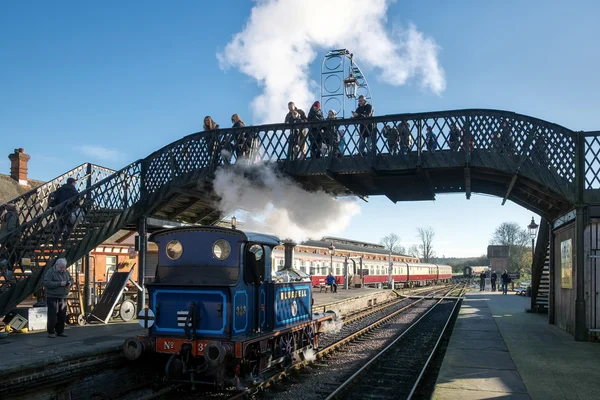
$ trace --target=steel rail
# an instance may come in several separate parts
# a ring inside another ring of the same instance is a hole
[[[460,300],[457,300],[455,303],[453,308],[434,346],[421,371],[414,384],[408,396],[407,395],[407,400],[411,399],[428,367],[431,360],[436,353],[440,342],[445,334],[449,324],[455,312]],[[461,289],[457,297],[461,298],[463,294],[466,287],[466,284]]]
[[[345,381],[333,392],[325,400],[330,400],[335,398],[338,396],[352,383],[366,370],[377,360],[390,349],[393,347],[410,331],[434,309],[438,305],[444,300],[446,296],[444,296],[435,304],[421,316],[418,320],[413,323],[406,329],[395,339],[388,345],[370,360],[351,376]],[[452,292],[458,285],[455,286],[455,287],[446,293],[446,295]]]

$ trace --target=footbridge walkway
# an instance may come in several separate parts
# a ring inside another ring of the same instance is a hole
[[[355,195],[363,198],[374,195],[384,195],[393,201],[433,200],[436,193],[465,192],[468,199],[473,192],[492,194],[521,205],[552,221],[579,206],[600,204],[600,132],[576,132],[553,123],[507,111],[470,109],[449,111],[391,115],[362,119],[346,119],[290,125],[276,124],[194,133],[172,143],[116,172],[87,163],[12,201],[19,206],[20,226],[0,238],[0,244],[5,247],[4,257],[16,261],[14,279],[10,282],[0,279],[0,316],[4,314],[40,287],[43,266],[56,257],[64,256],[71,262],[78,260],[117,231],[124,228],[135,229],[141,217],[154,217],[189,223],[213,224],[222,218],[218,197],[213,190],[212,182],[219,168],[234,168],[260,183],[259,172],[251,173],[256,165],[268,165],[296,181],[308,191],[323,190],[335,196]],[[53,208],[47,208],[48,194],[72,175],[82,187],[78,196]],[[65,242],[55,243],[53,237],[57,224],[73,217],[77,225]],[[250,159],[242,163],[244,149],[249,151]]]

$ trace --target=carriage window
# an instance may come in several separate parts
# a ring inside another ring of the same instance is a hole
[[[213,245],[213,255],[219,260],[224,260],[229,257],[229,256],[231,252],[231,247],[228,241],[222,239],[218,239]]]
[[[183,248],[180,242],[176,240],[172,240],[167,244],[166,249],[166,256],[172,260],[176,260],[180,258],[183,252]]]

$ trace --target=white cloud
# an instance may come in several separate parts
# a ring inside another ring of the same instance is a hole
[[[81,146],[77,146],[76,149],[86,156],[89,156],[102,161],[115,161],[119,159],[120,153],[116,150],[106,148],[106,147],[94,145],[83,145]]]
[[[388,6],[393,0],[303,0],[259,0],[252,9],[249,19],[243,30],[235,35],[222,52],[217,55],[221,68],[235,67],[245,74],[257,80],[264,91],[253,100],[252,106],[255,118],[258,123],[280,122],[287,111],[288,100],[306,108],[316,97],[310,90],[312,84],[308,74],[309,66],[316,58],[319,51],[335,48],[347,48],[353,50],[359,64],[375,71],[373,75],[385,82],[394,85],[402,85],[412,78],[417,78],[422,86],[439,95],[445,88],[445,76],[437,57],[439,49],[434,40],[425,36],[411,24],[406,28],[395,26],[391,31],[386,28]]]

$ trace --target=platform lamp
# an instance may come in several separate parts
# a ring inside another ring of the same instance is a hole
[[[328,249],[329,250],[330,258],[330,271],[333,276],[333,257],[335,250],[335,248],[333,244],[331,243]]]
[[[535,254],[534,244],[537,233],[538,226],[535,222],[533,217],[532,216],[531,222],[528,226],[529,232],[530,238],[531,236],[532,246],[532,261],[533,263],[534,252]]]
[[[235,216],[234,215],[231,219],[231,227],[232,229],[236,229],[237,225],[237,220]]]
[[[348,98],[354,98],[356,97],[357,87],[357,80],[354,76],[353,63],[353,54],[350,54],[350,67],[349,76],[345,79],[344,80],[344,85],[345,93]]]

